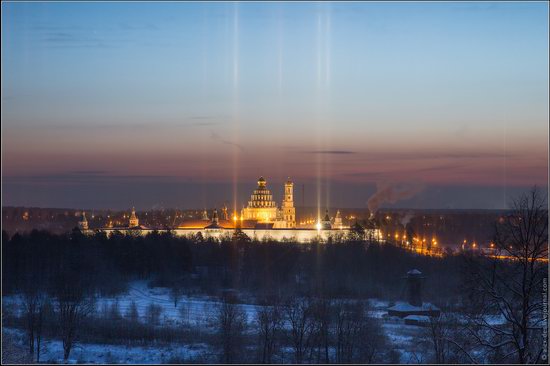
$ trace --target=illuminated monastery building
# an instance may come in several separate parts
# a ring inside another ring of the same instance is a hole
[[[264,178],[260,176],[257,188],[253,191],[247,206],[242,209],[240,215],[234,214],[230,217],[225,206],[221,208],[220,214],[215,208],[210,214],[205,210],[200,219],[182,221],[172,229],[173,234],[181,236],[195,236],[200,233],[204,238],[231,238],[236,229],[240,229],[251,239],[262,240],[266,239],[281,240],[294,240],[300,242],[309,242],[316,239],[328,240],[330,238],[345,237],[350,230],[349,226],[343,226],[339,210],[337,211],[335,217],[331,218],[327,209],[323,218],[304,226],[297,227],[296,218],[296,212],[293,199],[293,182],[288,179],[284,185],[284,194],[281,207],[276,204]],[[108,234],[117,231],[125,232],[130,231],[145,234],[155,229],[138,226],[138,217],[133,209],[128,227],[109,227],[97,229]],[[80,225],[82,229],[87,228],[87,223]],[[87,229],[88,233],[95,231]]]

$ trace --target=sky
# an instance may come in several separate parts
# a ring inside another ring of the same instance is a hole
[[[2,2],[2,205],[92,208],[212,207],[227,202],[239,207],[245,204],[259,176],[264,175],[277,200],[281,199],[283,182],[290,176],[295,183],[297,203],[334,207],[367,207],[367,199],[382,186],[410,193],[382,205],[389,207],[434,208],[505,208],[514,196],[534,185],[548,187],[548,4],[544,2],[347,2],[256,3],[212,2],[26,3]]]

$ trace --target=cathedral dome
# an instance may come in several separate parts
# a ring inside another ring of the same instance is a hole
[[[262,175],[258,180],[258,188],[265,188],[266,184],[266,181]]]
[[[261,176],[258,181],[258,186],[256,190],[254,190],[251,196],[251,200],[247,203],[249,208],[275,208],[276,204],[273,200],[272,194],[271,194],[270,190],[266,188],[266,180]]]
[[[252,220],[266,222],[271,222],[276,220],[277,218],[278,209],[276,204],[273,200],[273,197],[270,191],[266,186],[267,182],[263,176],[257,180],[258,185],[250,197],[247,207],[242,209],[242,215],[244,220]]]

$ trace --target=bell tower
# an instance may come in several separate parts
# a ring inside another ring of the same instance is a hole
[[[286,223],[287,228],[296,228],[296,215],[295,208],[293,202],[293,182],[288,178],[284,186],[284,196],[282,204],[283,218]]]
[[[135,209],[133,206],[132,211],[129,220],[129,227],[131,228],[139,226],[139,220],[136,214]]]
[[[89,229],[88,222],[84,211],[83,210],[81,219],[78,223],[78,226],[81,231],[84,231]]]

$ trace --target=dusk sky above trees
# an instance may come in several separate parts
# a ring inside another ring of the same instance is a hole
[[[505,208],[510,194],[536,185],[547,188],[548,176],[548,3],[276,3],[2,3],[2,162],[4,205],[31,205],[57,207],[112,208],[165,206],[200,207],[230,200],[237,183],[239,200],[245,199],[258,176],[265,175],[276,197],[280,197],[279,186],[290,175],[296,184],[298,200],[302,183],[307,185],[307,203],[313,203],[318,183],[323,185],[325,204],[361,208],[380,182],[423,186],[418,195],[399,205],[422,208]]]

